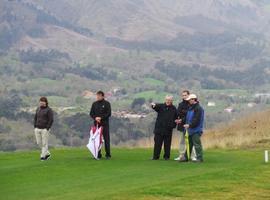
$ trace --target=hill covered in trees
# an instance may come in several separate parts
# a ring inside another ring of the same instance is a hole
[[[91,121],[88,115],[91,104],[94,100],[94,92],[99,89],[104,90],[113,107],[112,130],[113,144],[117,145],[123,142],[151,136],[155,115],[147,105],[152,101],[161,102],[166,94],[174,94],[176,105],[179,100],[179,90],[187,88],[198,94],[207,114],[207,129],[217,124],[233,120],[244,114],[269,108],[270,100],[269,90],[270,86],[269,33],[269,3],[265,1],[239,0],[235,1],[215,0],[202,1],[151,1],[138,0],[134,1],[101,1],[71,0],[47,1],[17,0],[11,1],[5,0],[0,2],[0,100],[1,104],[0,115],[0,150],[10,150],[34,147],[32,140],[32,116],[40,96],[48,96],[50,104],[55,111],[56,119],[54,128],[53,145],[65,145],[78,146],[84,144]]]

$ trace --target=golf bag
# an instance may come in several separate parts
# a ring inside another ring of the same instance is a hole
[[[88,144],[86,145],[89,150],[95,159],[98,159],[98,152],[101,150],[103,142],[103,128],[101,125],[99,128],[97,124],[96,126],[92,126],[90,129],[90,136]]]

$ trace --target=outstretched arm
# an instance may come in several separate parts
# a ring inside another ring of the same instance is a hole
[[[153,103],[151,105],[152,109],[153,109],[157,112],[161,111],[160,110],[161,104],[157,104]]]

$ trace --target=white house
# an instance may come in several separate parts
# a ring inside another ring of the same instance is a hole
[[[229,108],[225,108],[224,111],[228,113],[231,113],[235,110],[231,107],[227,107]]]
[[[216,105],[216,103],[211,101],[210,100],[207,104],[208,107],[215,107]]]

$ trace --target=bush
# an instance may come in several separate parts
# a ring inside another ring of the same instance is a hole
[[[136,107],[140,107],[144,104],[145,104],[146,101],[145,98],[139,97],[141,98],[135,98],[132,103],[131,106],[132,109],[135,109]]]

